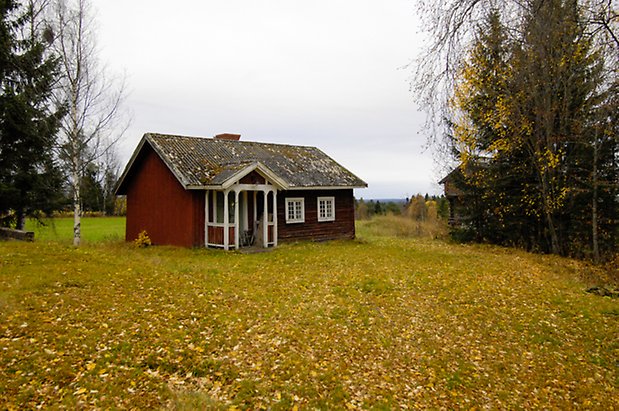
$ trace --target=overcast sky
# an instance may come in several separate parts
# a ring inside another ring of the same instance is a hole
[[[440,192],[431,154],[423,150],[426,140],[422,127],[425,116],[416,108],[409,85],[412,68],[403,68],[416,57],[421,41],[413,0],[320,0],[306,1],[284,0],[174,0],[93,0],[98,26],[100,56],[111,72],[126,73],[128,94],[126,108],[133,112],[133,121],[120,147],[120,155],[123,167],[145,131],[196,136],[210,136],[226,132],[241,134],[243,140],[316,146],[366,181],[370,188],[356,191],[356,196],[366,198],[401,198],[420,192]]]

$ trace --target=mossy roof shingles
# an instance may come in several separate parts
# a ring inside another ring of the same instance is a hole
[[[227,140],[211,138],[191,137],[148,133],[143,137],[153,148],[186,188],[196,188],[208,186],[217,186],[223,184],[242,170],[254,164],[260,164],[285,182],[289,188],[329,187],[336,188],[367,187],[366,183],[321,151],[314,147]]]

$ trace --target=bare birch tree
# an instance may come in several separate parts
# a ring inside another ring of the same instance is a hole
[[[416,0],[417,7],[428,38],[428,42],[418,57],[411,65],[414,71],[411,86],[420,105],[428,111],[428,126],[430,130],[430,141],[444,154],[449,155],[451,149],[449,141],[451,114],[449,102],[454,93],[454,86],[465,61],[465,57],[475,41],[475,33],[484,19],[488,10],[496,9],[501,11],[501,17],[509,35],[516,38],[520,36],[519,28],[523,18],[534,2],[526,0]],[[609,65],[618,61],[619,49],[619,8],[616,0],[579,0],[577,5],[584,17],[583,21],[589,34],[600,47],[604,47],[609,51],[608,60],[613,60]]]
[[[105,67],[99,63],[96,42],[94,17],[88,0],[57,0],[54,11],[56,24],[55,43],[56,52],[61,60],[61,78],[57,93],[58,103],[63,105],[68,112],[61,125],[61,143],[59,147],[59,155],[66,167],[73,200],[74,228],[73,245],[79,246],[81,238],[81,196],[80,185],[84,172],[89,164],[101,158],[114,149],[116,144],[128,126],[128,118],[121,109],[124,96],[124,82],[107,76]]]

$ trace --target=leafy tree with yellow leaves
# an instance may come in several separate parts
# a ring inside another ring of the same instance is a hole
[[[478,238],[500,243],[513,244],[558,254],[589,255],[599,261],[601,240],[605,243],[603,249],[610,253],[615,248],[612,225],[616,222],[616,140],[608,128],[610,117],[617,116],[601,104],[612,94],[606,86],[604,64],[607,60],[588,34],[576,1],[554,0],[532,0],[524,4],[526,9],[516,30],[507,30],[501,23],[501,16],[497,10],[488,11],[457,82],[452,103],[453,145],[462,164],[462,169],[469,191],[477,190],[483,201],[471,202],[477,223],[471,225]],[[600,180],[608,186],[615,189],[600,190]],[[587,221],[592,229],[583,230],[582,221]],[[598,203],[604,203],[604,213],[597,207]],[[585,238],[591,251],[583,249]]]

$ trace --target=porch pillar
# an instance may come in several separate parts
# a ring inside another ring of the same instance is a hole
[[[234,213],[235,211],[234,218],[234,233],[235,249],[239,250],[239,225],[240,227],[239,220],[239,194],[238,190],[234,190],[235,194]]]
[[[264,248],[268,248],[268,191],[264,189],[264,199],[263,203],[264,207],[263,212],[263,244]]]
[[[224,250],[229,250],[229,208],[228,204],[229,200],[228,198],[229,190],[225,190],[227,191],[224,191],[224,211],[223,209],[224,217],[224,225],[223,230],[224,228],[223,238],[224,246]]]
[[[252,233],[254,233],[254,235],[257,235],[256,231],[255,233],[257,226],[257,191],[253,191],[253,222]]]
[[[209,197],[210,193],[207,189],[205,192],[205,224],[204,243],[205,247],[208,247],[208,237],[209,217]]]
[[[243,200],[242,216],[243,226],[244,230],[250,230],[250,229],[248,225],[248,195],[247,191],[243,191],[242,193],[243,197],[242,196]]]
[[[217,211],[218,207],[217,206],[217,191],[213,190],[212,192],[213,196],[213,222],[216,223],[218,222],[218,218]]]
[[[278,229],[277,208],[277,190],[274,190],[273,193],[273,246],[277,248],[278,242]]]

